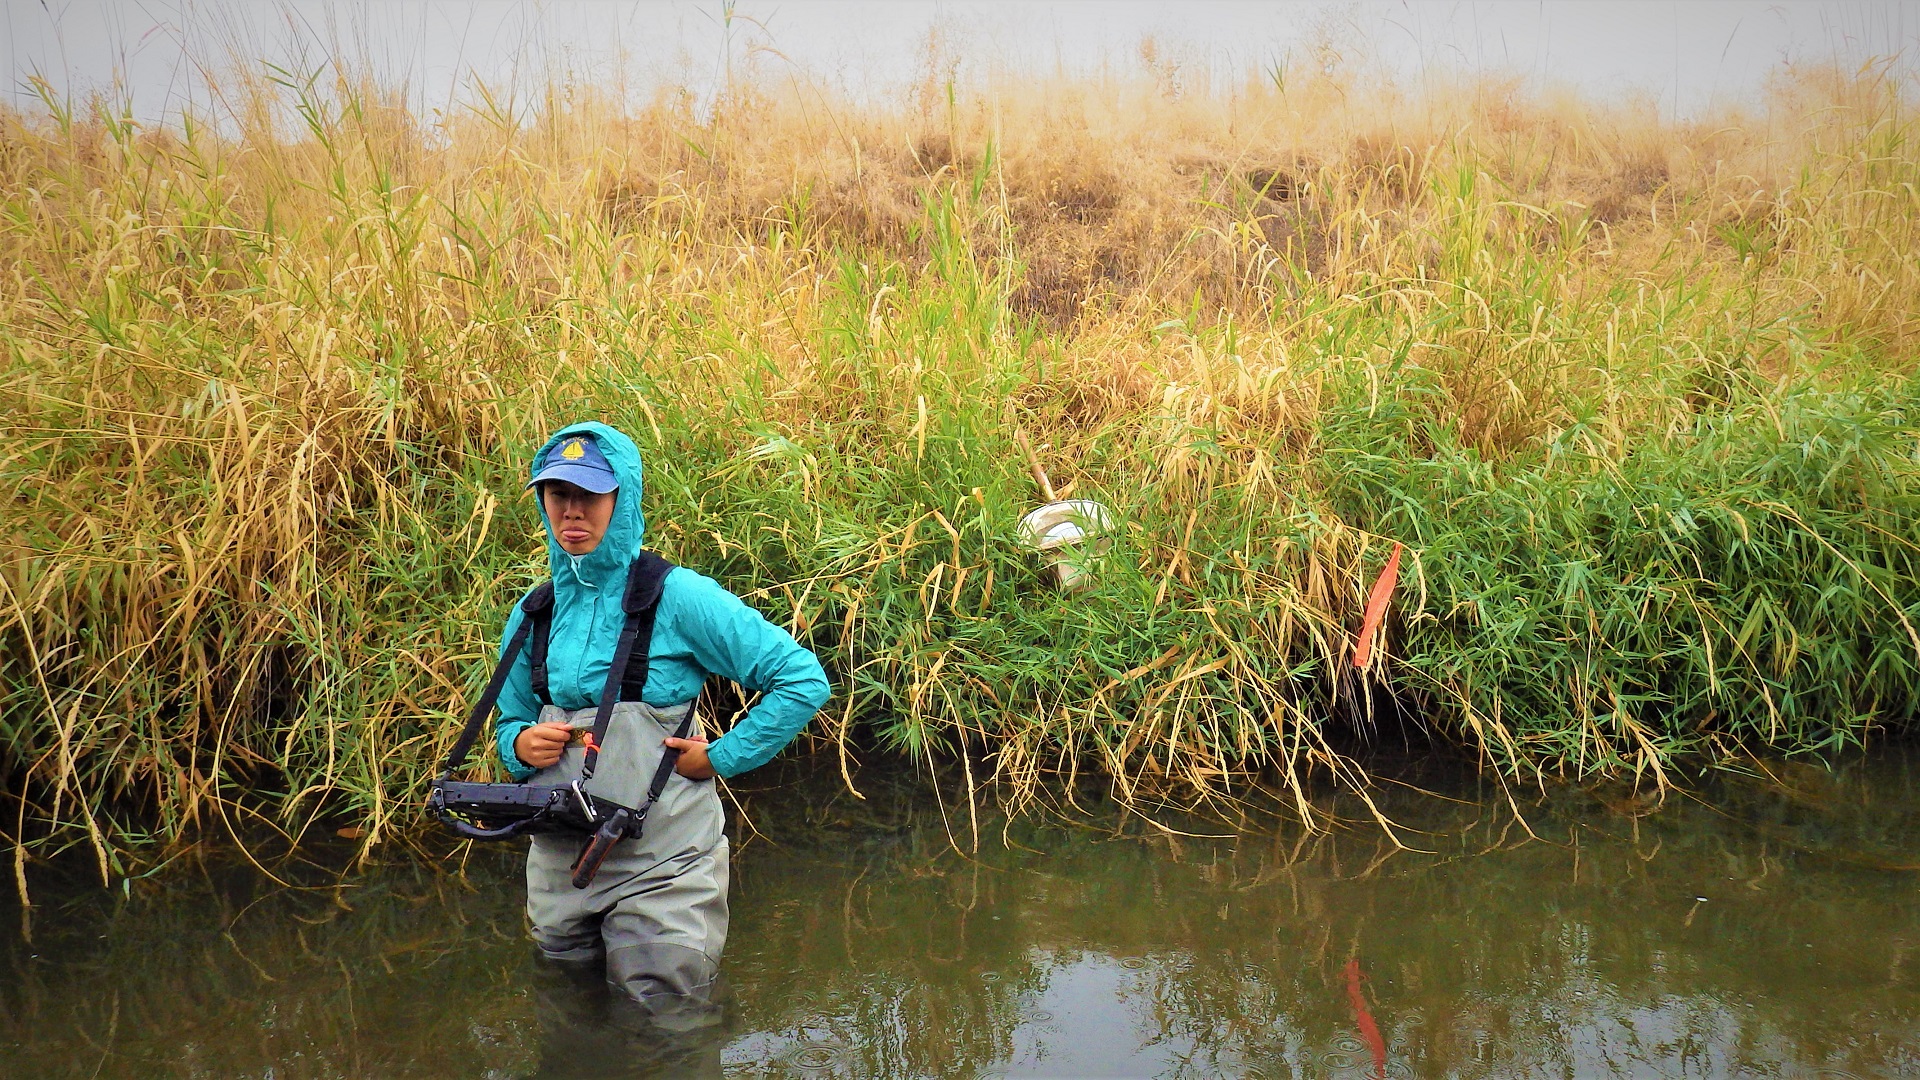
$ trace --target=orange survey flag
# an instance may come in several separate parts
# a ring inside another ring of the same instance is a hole
[[[1353,667],[1364,668],[1369,664],[1375,636],[1389,603],[1391,595],[1396,585],[1402,544],[1396,541],[1388,562],[1371,590],[1366,607],[1362,626],[1352,660]]]

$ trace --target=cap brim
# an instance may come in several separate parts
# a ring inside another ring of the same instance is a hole
[[[595,493],[608,493],[618,489],[619,483],[613,472],[570,463],[559,463],[547,466],[528,483],[528,489],[546,481],[563,481]]]

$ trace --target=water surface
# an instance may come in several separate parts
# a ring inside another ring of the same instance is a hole
[[[855,777],[866,800],[847,795],[835,769],[797,765],[735,788],[736,861],[725,1015],[710,1029],[665,1033],[539,965],[524,935],[517,849],[472,848],[437,866],[406,859],[343,877],[322,852],[274,867],[293,887],[279,886],[243,860],[209,851],[126,887],[44,874],[30,942],[18,936],[18,908],[0,908],[0,1076],[411,1077],[773,1076],[1764,1077],[1920,1076],[1920,758],[1895,747],[1836,770],[1774,763],[1770,776],[1717,776],[1660,805],[1614,786],[1505,792],[1495,783],[1426,769],[1409,777],[1460,802],[1389,787],[1381,798],[1409,851],[1364,824],[1318,836],[1260,817],[1229,830],[1201,815],[1118,813],[1093,801],[1083,819],[970,817],[956,784],[938,802],[922,779],[870,770]]]

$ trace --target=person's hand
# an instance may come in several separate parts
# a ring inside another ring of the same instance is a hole
[[[558,763],[572,736],[572,728],[564,722],[547,722],[536,724],[522,730],[515,740],[513,746],[514,753],[523,764],[537,768],[546,768]]]
[[[716,773],[708,758],[708,740],[702,735],[697,734],[690,738],[668,738],[663,741],[668,748],[680,750],[681,754],[676,764],[676,773],[693,780],[705,780],[714,778]]]

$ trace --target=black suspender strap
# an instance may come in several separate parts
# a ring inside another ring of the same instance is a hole
[[[552,601],[552,589],[550,581],[536,589],[522,603],[523,619],[510,639],[488,684],[470,712],[467,722],[444,766],[440,778],[444,780],[462,763],[471,751],[486,720],[491,714],[519,652],[528,639],[532,626],[532,610],[543,605],[550,613]]]
[[[639,818],[643,822],[649,809],[660,797],[682,754],[681,749],[668,747],[664,753],[650,784],[645,802],[640,807]],[[673,733],[675,739],[685,739],[691,730],[696,714],[696,705],[689,703],[686,713]]]
[[[582,780],[590,779],[594,774],[601,745],[606,736],[615,704],[624,697],[637,701],[644,687],[649,667],[648,654],[659,602],[671,563],[651,552],[643,552],[630,567],[623,604],[626,617],[596,711],[595,720],[582,765]]]
[[[622,670],[631,657],[638,632],[638,620],[629,613],[617,642],[616,649],[596,712],[594,724],[588,741],[582,766],[581,781],[588,780],[594,775],[601,743],[606,736],[611,716],[618,698],[621,684],[614,673]]]
[[[663,594],[665,577],[673,568],[673,564],[652,552],[643,552],[631,567],[623,608],[641,619],[633,655],[624,670],[621,682],[621,700],[641,702],[649,672],[650,647],[657,615],[658,604]]]
[[[530,687],[537,701],[543,706],[552,704],[549,682],[548,655],[554,610],[553,585],[550,580],[541,586],[527,599],[528,618],[533,624],[529,654],[530,666]]]

